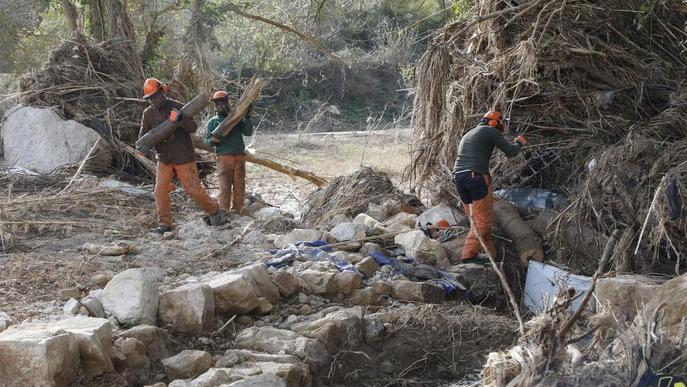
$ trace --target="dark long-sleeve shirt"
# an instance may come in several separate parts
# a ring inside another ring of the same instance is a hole
[[[499,148],[508,158],[513,157],[517,155],[521,148],[521,144],[517,142],[513,143],[509,143],[500,131],[496,128],[485,125],[481,125],[466,133],[462,138],[458,147],[458,156],[454,165],[454,173],[467,170],[476,172],[485,175],[489,175],[489,162],[495,147]]]
[[[242,136],[249,136],[253,134],[253,125],[251,117],[244,117],[232,130],[229,134],[221,139],[220,143],[216,144],[211,141],[212,137],[211,134],[227,116],[222,115],[215,115],[208,123],[205,138],[206,144],[213,146],[216,154],[219,155],[245,155],[245,144]]]
[[[192,117],[182,116],[180,123],[180,127],[167,139],[154,146],[159,161],[165,164],[183,164],[195,161],[195,153],[191,138],[191,134],[195,132],[197,128],[197,124]],[[144,110],[139,133],[139,138],[168,119],[171,112],[174,109],[180,110],[183,106],[179,101],[168,99],[166,103],[158,109],[150,106]]]

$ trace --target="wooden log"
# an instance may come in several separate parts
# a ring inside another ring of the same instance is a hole
[[[246,154],[246,161],[266,167],[289,176],[293,179],[299,177],[307,180],[319,187],[320,187],[328,182],[328,180],[322,177],[318,176],[311,172],[287,166],[266,158],[251,154]],[[197,149],[204,150],[210,152],[215,152],[212,146],[205,143],[202,137],[198,135],[193,135],[192,138],[194,147]]]
[[[506,236],[513,241],[515,248],[524,267],[527,267],[528,259],[534,259],[540,262],[544,260],[544,255],[541,238],[526,224],[520,216],[516,208],[506,201],[497,201],[494,206],[494,216],[497,223]]]
[[[213,137],[219,138],[227,136],[246,114],[251,105],[259,96],[262,88],[266,82],[262,79],[253,77],[247,86],[236,105],[229,114],[227,118],[224,119],[212,133]]]
[[[179,127],[180,123],[176,122],[176,123],[166,119],[163,123],[152,129],[138,140],[135,145],[137,149],[144,147],[152,148],[152,147],[170,137]],[[191,117],[197,114],[205,108],[209,103],[209,94],[206,92],[202,92],[180,109],[181,115]]]

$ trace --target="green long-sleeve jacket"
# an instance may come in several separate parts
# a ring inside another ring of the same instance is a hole
[[[205,143],[209,145],[213,145],[215,153],[219,155],[241,155],[245,154],[245,144],[242,136],[249,136],[253,134],[253,124],[250,117],[244,117],[230,133],[226,137],[222,138],[220,143],[214,144],[211,140],[211,134],[226,117],[223,115],[217,115],[209,120],[205,137]]]

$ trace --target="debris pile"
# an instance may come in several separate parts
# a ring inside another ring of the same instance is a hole
[[[468,18],[449,24],[440,31],[418,64],[414,122],[413,158],[407,173],[414,185],[436,187],[452,183],[449,176],[462,134],[474,127],[486,110],[499,109],[511,120],[511,128],[527,135],[530,145],[524,149],[524,156],[507,162],[499,155],[493,174],[496,188],[526,186],[549,189],[567,195],[571,206],[558,221],[574,222],[580,227],[591,227],[597,234],[608,237],[616,228],[621,229],[622,237],[615,257],[628,259],[639,245],[641,260],[624,265],[636,269],[665,271],[662,265],[674,267],[687,248],[687,226],[681,204],[687,199],[684,170],[687,158],[685,151],[687,95],[680,81],[685,78],[686,51],[683,36],[684,14],[679,1],[664,1],[649,7],[642,1],[609,1],[602,8],[594,1],[530,1],[512,5],[496,0],[478,1]],[[551,243],[559,248],[565,244],[558,231]],[[569,262],[578,269],[590,262]],[[572,257],[559,257],[565,262]]]

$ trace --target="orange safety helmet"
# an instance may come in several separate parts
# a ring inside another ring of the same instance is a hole
[[[143,99],[147,99],[151,97],[158,92],[162,92],[166,94],[169,90],[168,85],[164,84],[159,80],[155,78],[149,78],[145,80],[143,88]]]
[[[228,93],[222,90],[218,91],[216,91],[213,95],[211,99],[211,101],[215,102],[216,101],[227,101],[229,100],[229,96]]]
[[[441,219],[436,222],[436,226],[440,229],[445,229],[449,227],[450,227],[450,225],[448,221],[444,219]]]
[[[494,127],[498,127],[501,125],[502,121],[502,115],[500,112],[496,111],[490,111],[482,118],[482,122],[489,126]]]

